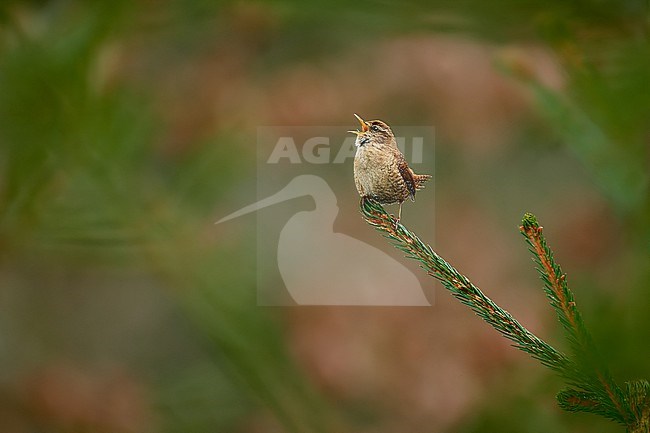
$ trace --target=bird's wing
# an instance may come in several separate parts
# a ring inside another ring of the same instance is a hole
[[[413,171],[409,167],[403,156],[398,160],[398,168],[401,175],[407,187],[410,196],[412,200],[414,200],[416,191],[416,183]]]

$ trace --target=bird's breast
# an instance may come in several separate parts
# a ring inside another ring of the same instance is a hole
[[[383,203],[392,203],[404,201],[408,195],[408,190],[404,181],[399,171],[397,158],[394,153],[387,149],[381,149],[374,146],[359,147],[355,156],[354,167],[355,184],[356,184],[359,194],[363,196],[371,196]]]

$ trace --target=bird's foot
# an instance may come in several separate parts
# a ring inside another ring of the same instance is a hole
[[[399,209],[397,218],[395,220],[395,230],[398,230],[398,227],[400,223],[401,218],[402,208],[403,202],[400,202],[399,205]]]

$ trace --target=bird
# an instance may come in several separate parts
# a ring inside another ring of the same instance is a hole
[[[424,188],[424,183],[432,177],[426,174],[416,174],[409,166],[397,145],[394,133],[386,123],[380,120],[374,120],[366,121],[354,113],[362,129],[347,131],[357,135],[355,142],[356,150],[354,161],[354,177],[356,188],[362,201],[371,199],[381,204],[399,204],[399,210],[396,225],[400,222],[403,202],[408,198],[415,202],[415,196],[417,191]]]

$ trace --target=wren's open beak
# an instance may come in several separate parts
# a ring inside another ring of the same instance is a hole
[[[368,125],[365,122],[361,117],[356,114],[354,114],[354,115],[360,123],[361,127],[361,131],[356,130],[352,131],[352,130],[347,132],[353,133],[359,135],[359,134],[367,132],[369,129]]]
[[[360,123],[362,130],[361,132],[367,132],[369,129],[369,127],[363,119],[355,113],[354,115]]]

